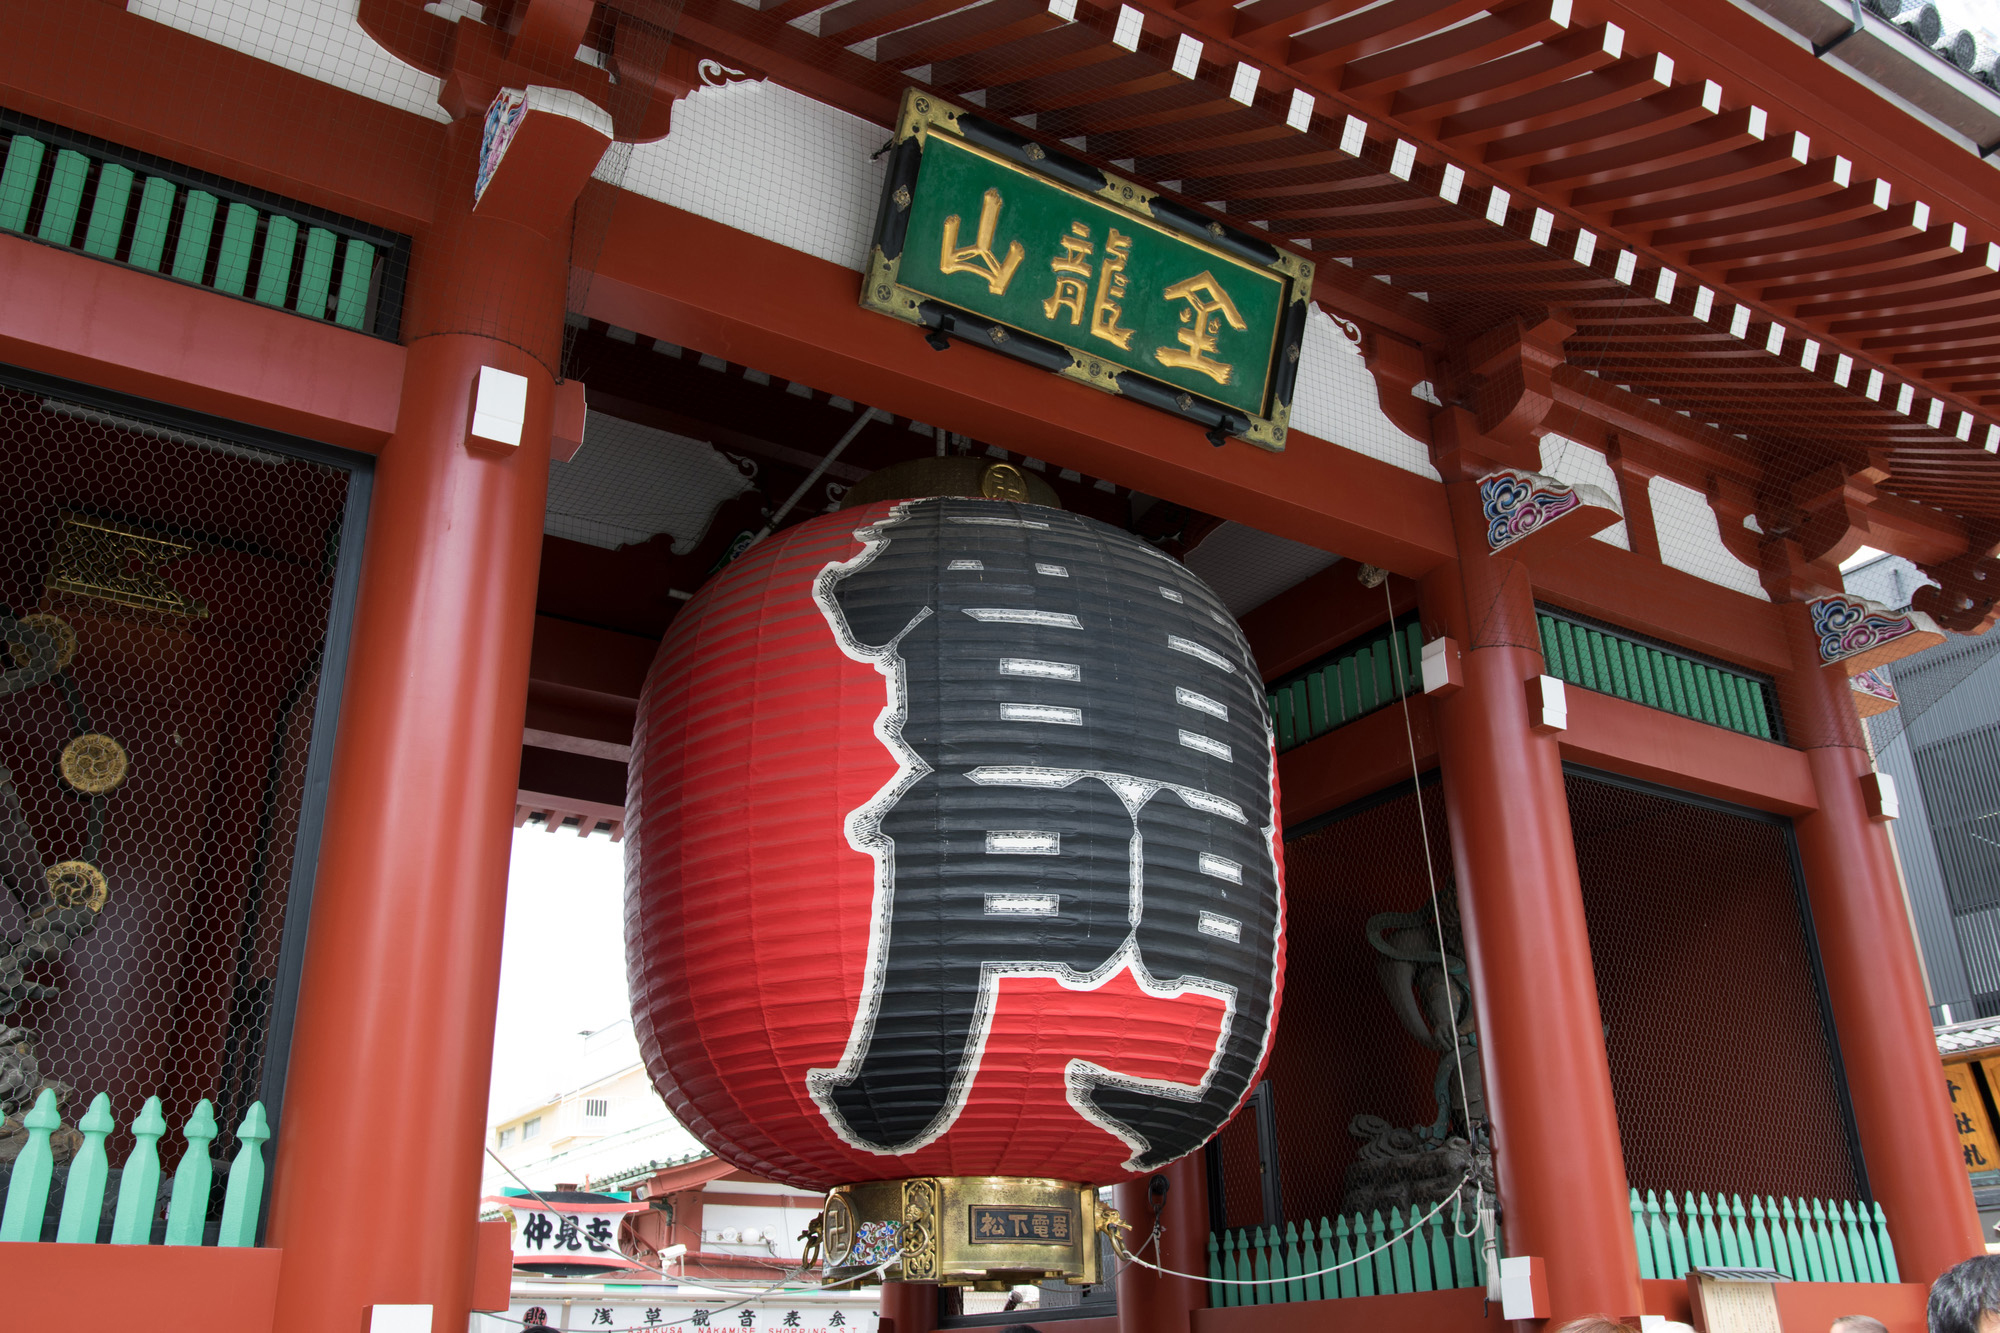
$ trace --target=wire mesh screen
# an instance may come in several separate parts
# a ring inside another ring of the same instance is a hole
[[[0,386],[0,459],[9,483],[0,529],[0,913],[0,1112],[0,1170],[21,1145],[20,1115],[46,1088],[56,1091],[65,1128],[56,1135],[59,1163],[76,1145],[72,1127],[101,1093],[120,1128],[110,1145],[114,1164],[132,1144],[127,1127],[152,1095],[176,1127],[208,1099],[221,1131],[215,1149],[226,1158],[248,1107],[265,1095],[266,1036],[279,998],[281,946],[349,475],[336,467],[170,429]],[[170,1163],[179,1149],[178,1133],[160,1143]]]
[[[1571,773],[1566,785],[1627,1174],[1637,1188],[1851,1199],[1859,1196],[1850,1132],[1794,874],[1788,831],[1783,825]]]
[[[1460,958],[1449,836],[1439,787],[1430,781],[1413,793],[1406,782],[1286,842],[1287,982],[1280,1023],[1268,1068],[1284,1219],[1396,1207],[1444,1196],[1463,1172],[1463,1154],[1429,1144],[1464,1133],[1459,1118],[1439,1116],[1458,1096],[1441,1078],[1454,1067],[1450,1040],[1437,1040],[1435,934],[1419,804],[1423,803],[1449,952]],[[1255,1120],[1247,1107],[1219,1139],[1225,1226],[1255,1226],[1267,1220],[1257,1165]],[[1479,1117],[1475,1054],[1468,1052],[1475,1120]]]

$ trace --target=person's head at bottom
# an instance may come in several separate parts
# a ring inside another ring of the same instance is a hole
[[[2000,1333],[2000,1255],[1981,1255],[1962,1262],[1940,1276],[1931,1288],[1927,1313],[1929,1333]]]
[[[1592,1315],[1573,1320],[1556,1329],[1553,1333],[1639,1333],[1632,1326],[1604,1315]]]
[[[1830,1327],[1830,1333],[1888,1333],[1886,1326],[1879,1320],[1867,1315],[1845,1315],[1835,1318]]]

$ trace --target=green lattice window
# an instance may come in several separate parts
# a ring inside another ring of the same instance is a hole
[[[1770,683],[1761,677],[1544,606],[1537,615],[1546,670],[1570,684],[1767,740],[1783,739]]]
[[[1351,722],[1409,693],[1420,692],[1421,626],[1412,618],[1391,629],[1387,627],[1344,646],[1281,681],[1266,695],[1280,753]]]
[[[398,332],[408,238],[12,113],[0,111],[0,230],[393,340]]]

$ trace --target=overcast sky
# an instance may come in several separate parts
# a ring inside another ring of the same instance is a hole
[[[551,1092],[569,1069],[583,1031],[598,1029],[629,1016],[622,929],[623,847],[600,834],[583,840],[573,830],[551,834],[534,824],[515,830],[488,1122]]]

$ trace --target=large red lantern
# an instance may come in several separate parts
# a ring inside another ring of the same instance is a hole
[[[1282,989],[1283,913],[1274,752],[1261,684],[1247,643],[1215,594],[1178,563],[1120,530],[1058,509],[970,497],[873,504],[807,521],[749,550],[684,607],[654,664],[639,712],[628,800],[628,959],[638,1035],[651,1073],[675,1115],[723,1158],[757,1173],[806,1187],[979,1177],[1106,1185],[1200,1148],[1248,1097],[1268,1052]],[[870,1259],[867,1219],[828,1212],[830,1264]],[[1036,1259],[987,1265],[1064,1271]],[[902,1277],[951,1276],[905,1263]],[[1086,1216],[1031,1225],[1088,1228]],[[976,1202],[958,1223],[983,1226]]]

